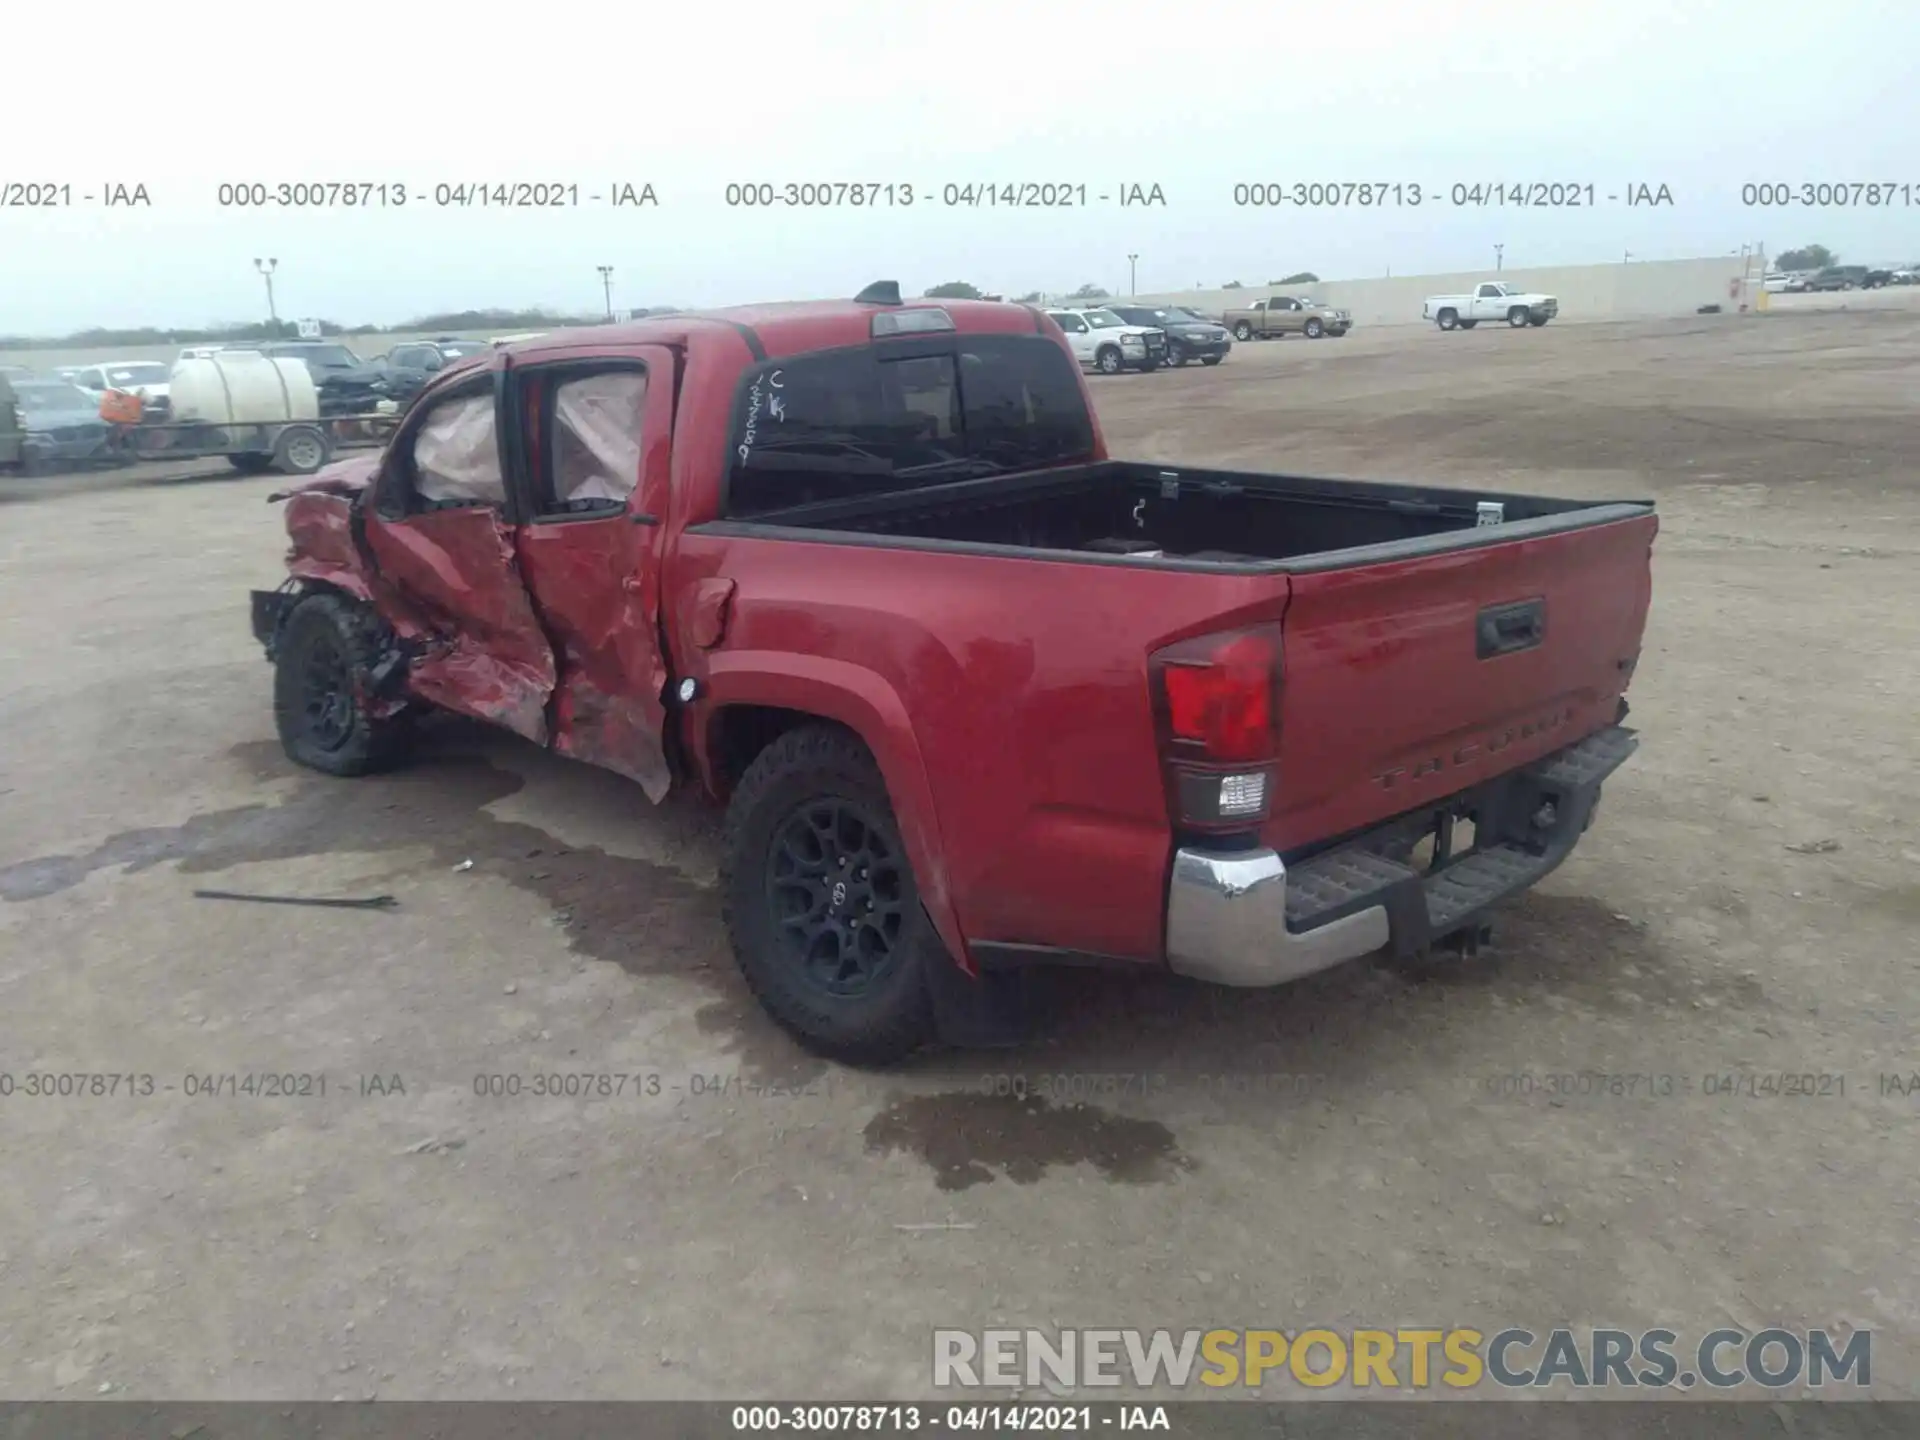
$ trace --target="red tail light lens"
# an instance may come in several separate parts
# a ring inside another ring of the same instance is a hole
[[[1274,748],[1275,692],[1279,658],[1276,642],[1263,632],[1247,631],[1173,646],[1156,657],[1170,738],[1181,745],[1197,747],[1201,758],[1226,762],[1260,760],[1270,757]]]

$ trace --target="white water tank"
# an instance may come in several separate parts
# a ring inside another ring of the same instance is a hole
[[[318,393],[306,363],[295,358],[270,358],[256,351],[222,351],[203,357],[180,360],[173,369],[170,382],[172,418],[177,422],[196,422],[214,425],[266,424],[319,419]]]

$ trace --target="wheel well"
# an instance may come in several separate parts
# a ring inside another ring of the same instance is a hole
[[[784,733],[802,726],[832,726],[860,738],[850,727],[808,712],[771,706],[729,705],[717,713],[710,722],[708,753],[714,790],[724,800],[760,753]]]

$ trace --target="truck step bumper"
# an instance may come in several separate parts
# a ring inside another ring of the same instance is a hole
[[[1616,724],[1497,780],[1381,825],[1289,866],[1271,849],[1228,852],[1189,847],[1176,850],[1167,906],[1167,963],[1177,973],[1225,985],[1255,987],[1278,985],[1379,950],[1411,955],[1480,922],[1486,911],[1543,878],[1566,858],[1590,822],[1601,784],[1638,747],[1635,732]],[[1452,835],[1454,822],[1471,818],[1476,836],[1471,849],[1420,871],[1412,862],[1412,849],[1427,834]]]

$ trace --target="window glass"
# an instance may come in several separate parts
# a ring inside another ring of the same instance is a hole
[[[1036,336],[960,336],[937,352],[890,357],[883,346],[823,352],[767,363],[753,372],[736,407],[727,510],[732,516],[753,515],[790,506],[1082,460],[1092,450],[1092,427],[1074,363],[1055,342]]]
[[[416,493],[424,500],[437,503],[475,503],[504,507],[505,491],[496,442],[493,396],[489,392],[448,399],[434,406],[416,433],[412,449]]]
[[[637,369],[621,369],[564,380],[553,392],[554,440],[553,471],[555,498],[560,505],[593,500],[623,502],[638,483],[647,387],[647,373]]]

